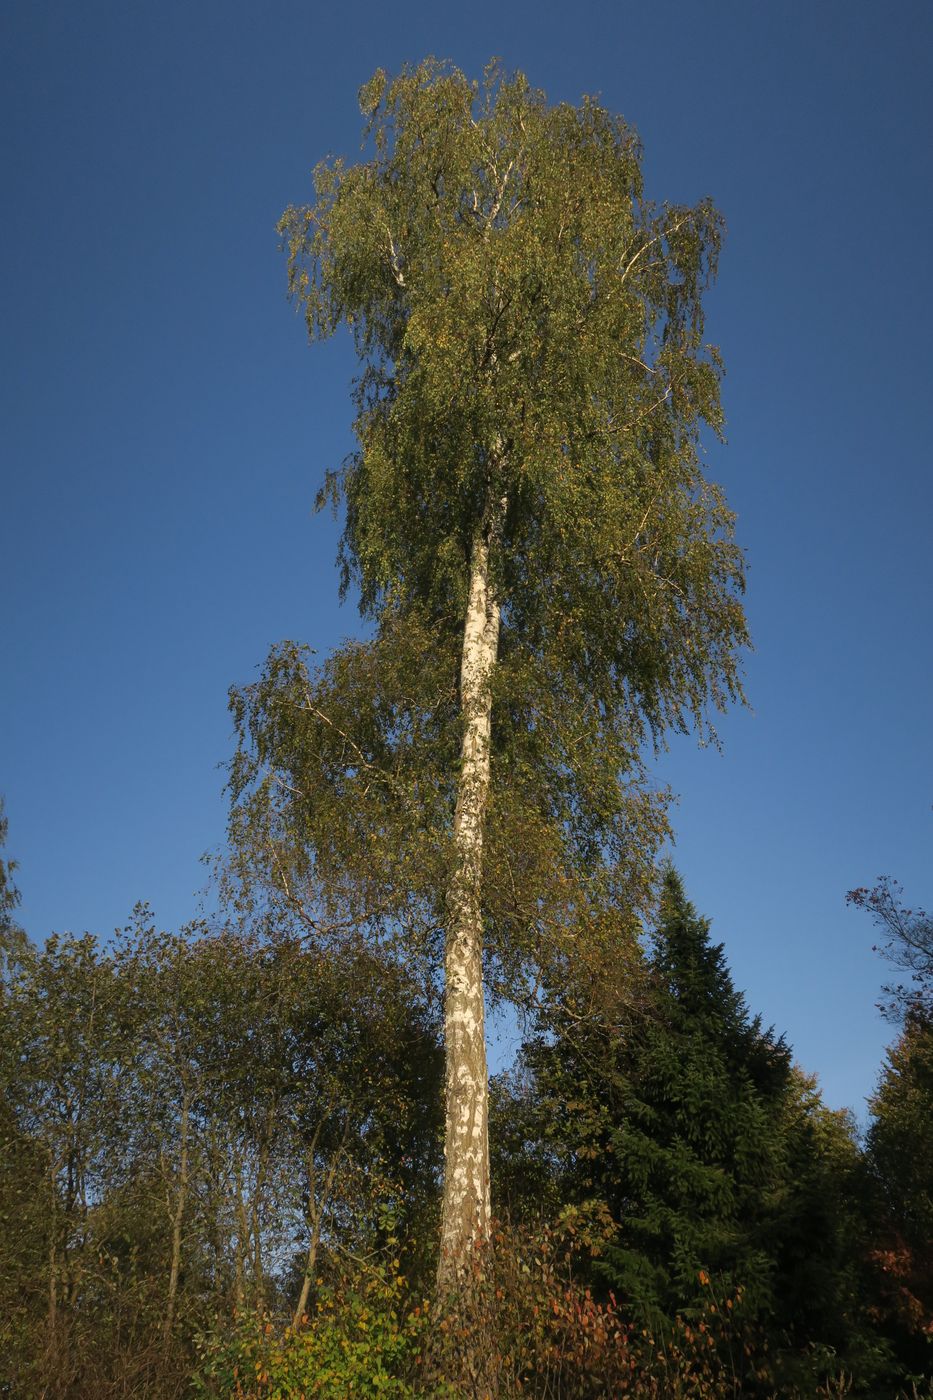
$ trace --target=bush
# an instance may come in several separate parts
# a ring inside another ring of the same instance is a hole
[[[558,1230],[545,1229],[521,1239],[501,1232],[486,1257],[478,1255],[471,1284],[463,1300],[439,1317],[429,1339],[427,1370],[438,1394],[446,1376],[449,1393],[459,1400],[478,1400],[486,1394],[538,1397],[542,1400],[594,1400],[610,1396],[641,1398],[718,1397],[752,1393],[748,1383],[770,1380],[766,1353],[744,1315],[742,1293],[716,1302],[708,1277],[703,1276],[710,1300],[703,1317],[680,1319],[663,1333],[640,1327],[624,1315],[612,1292],[601,1299],[577,1280],[577,1256],[595,1247],[591,1222],[568,1215]]]
[[[199,1341],[200,1364],[195,1378],[194,1395],[227,1400],[341,1400],[347,1397],[390,1397],[394,1400],[408,1400],[419,1393],[404,1377],[414,1369],[427,1316],[423,1308],[408,1307],[406,1286],[397,1265],[375,1267],[338,1286],[320,1290],[313,1314],[298,1327],[279,1330],[268,1315],[245,1314],[236,1318],[229,1337],[212,1335]]]
[[[702,1270],[697,1279],[703,1305],[654,1330],[632,1320],[611,1292],[600,1298],[580,1279],[580,1267],[600,1246],[605,1231],[600,1216],[568,1211],[558,1226],[522,1235],[500,1230],[489,1249],[477,1250],[465,1287],[444,1306],[420,1301],[397,1259],[362,1268],[332,1287],[319,1289],[313,1313],[298,1328],[279,1329],[267,1315],[243,1315],[235,1319],[229,1336],[202,1338],[195,1394],[207,1400],[340,1400],[344,1397],[391,1397],[397,1400],[609,1400],[732,1400],[741,1396],[806,1400],[870,1393],[841,1371],[831,1349],[812,1348],[794,1352],[773,1347],[740,1286],[728,1291]]]

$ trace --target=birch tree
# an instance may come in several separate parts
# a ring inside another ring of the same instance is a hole
[[[365,155],[356,165],[335,159],[317,167],[313,203],[288,209],[282,220],[292,294],[304,311],[312,340],[349,326],[359,355],[354,454],[328,475],[319,501],[345,510],[340,562],[344,589],[356,589],[372,639],[347,645],[316,668],[292,645],[275,649],[259,682],[232,695],[241,744],[231,771],[234,835],[244,871],[264,865],[271,885],[321,938],[367,922],[377,937],[404,936],[410,950],[444,965],[446,1122],[440,1282],[450,1286],[490,1226],[483,970],[505,996],[531,993],[543,964],[588,957],[606,943],[610,909],[638,912],[651,885],[654,852],[666,829],[665,796],[645,781],[645,742],[697,725],[739,693],[738,655],[747,635],[740,600],[744,571],[725,501],[702,471],[700,431],[721,429],[718,353],[704,343],[702,293],[715,271],[722,225],[713,205],[655,205],[644,198],[636,133],[593,100],[552,106],[523,78],[490,66],[481,83],[431,59],[391,80],[380,72],[361,90]]]

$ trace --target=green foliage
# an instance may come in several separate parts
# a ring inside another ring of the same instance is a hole
[[[547,1201],[571,1202],[602,1210],[610,1224],[588,1274],[617,1295],[623,1308],[655,1330],[703,1314],[710,1278],[723,1293],[742,1292],[744,1313],[770,1337],[788,1386],[798,1382],[813,1360],[800,1361],[806,1343],[818,1343],[875,1375],[882,1358],[873,1360],[858,1275],[858,1153],[850,1123],[823,1108],[812,1082],[792,1068],[786,1046],[752,1016],[732,982],[721,947],[710,942],[708,921],[696,916],[675,873],[668,872],[663,889],[660,922],[640,977],[640,997],[599,1016],[583,1013],[571,987],[553,999],[543,1032],[525,1046],[526,1080],[517,1093],[506,1082],[498,1113],[514,1123],[510,1162],[494,1157],[508,1199],[527,1211],[520,1187],[526,1160]]]
[[[706,929],[669,879],[660,934],[642,974],[626,941],[628,1001],[600,1013],[566,992],[556,1040],[541,1038],[528,1058],[538,1072],[499,1086],[496,1161],[500,1200],[538,1220],[529,1230],[501,1231],[489,1253],[478,1253],[467,1306],[450,1313],[423,1300],[430,1289],[440,1064],[433,1022],[400,965],[370,950],[308,951],[292,938],[235,937],[194,927],[181,937],[155,932],[145,913],[109,952],[87,939],[54,939],[15,964],[0,1012],[0,1221],[0,1381],[17,1397],[170,1399],[189,1392],[193,1375],[203,1396],[482,1396],[492,1377],[501,1395],[592,1397],[894,1395],[896,1378],[928,1370],[927,1216],[928,1029],[911,1022],[875,1097],[866,1190],[851,1133],[747,1012]],[[315,1217],[322,1223],[304,1318],[292,1325]],[[176,1214],[182,1227],[175,1313],[165,1332]],[[735,1124],[768,1132],[769,1165],[759,1143],[743,1144]],[[870,1271],[859,1279],[851,1255],[861,1249]]]
[[[607,1395],[705,1397],[745,1393],[745,1383],[770,1376],[766,1341],[746,1317],[742,1293],[726,1298],[707,1287],[703,1314],[690,1321],[678,1316],[666,1328],[648,1328],[611,1294],[601,1299],[580,1278],[581,1260],[597,1248],[606,1231],[598,1214],[568,1209],[557,1223],[526,1232],[499,1232],[485,1257],[478,1259],[468,1306],[449,1319],[441,1315],[427,1360],[435,1375],[454,1374],[468,1381],[452,1387],[456,1397],[502,1394],[593,1400]]]
[[[889,1204],[910,1236],[917,1241],[933,1241],[933,1021],[918,1012],[908,1016],[901,1036],[890,1050],[878,1089],[871,1101],[873,1120],[868,1136],[869,1158],[886,1190]]]
[[[231,767],[231,855],[223,875],[228,902],[252,909],[263,895],[272,895],[272,907],[321,945],[334,946],[355,926],[365,925],[381,944],[402,926],[407,952],[428,955],[439,918],[439,891],[443,886],[457,749],[455,668],[444,648],[413,624],[386,630],[370,644],[347,644],[315,672],[309,671],[306,650],[287,643],[273,650],[259,682],[231,696],[241,746]]]
[[[903,1361],[913,1372],[933,1370],[933,1021],[918,1009],[908,1013],[902,1035],[888,1053],[888,1059],[871,1104],[873,1119],[867,1137],[868,1164],[876,1196],[876,1229],[871,1256],[880,1293],[879,1304]]]
[[[786,1048],[751,1019],[727,972],[721,947],[709,943],[708,923],[696,916],[673,872],[666,876],[646,1004],[621,1035],[606,1027],[572,1024],[558,1007],[558,1040],[540,1039],[528,1052],[544,1100],[558,1110],[569,1186],[575,1198],[603,1200],[619,1227],[597,1268],[607,1282],[651,1323],[700,1304],[699,1273],[717,1276],[728,1288],[743,1284],[756,1307],[770,1307],[772,1263],[763,1248],[762,1228],[778,1183],[783,1150],[778,1113],[791,1073]]]
[[[279,1330],[270,1317],[244,1314],[223,1331],[201,1339],[194,1394],[219,1400],[291,1400],[358,1395],[476,1400],[493,1394],[503,1397],[531,1396],[546,1400],[601,1400],[608,1395],[643,1400],[724,1400],[741,1395],[778,1396],[791,1400],[849,1394],[852,1384],[829,1352],[812,1349],[800,1358],[798,1381],[779,1377],[767,1337],[748,1307],[742,1289],[727,1294],[704,1275],[701,1305],[692,1318],[677,1316],[664,1328],[652,1329],[634,1321],[612,1295],[600,1300],[579,1279],[578,1255],[590,1249],[599,1230],[580,1213],[569,1212],[558,1226],[526,1234],[499,1232],[476,1260],[466,1300],[450,1313],[435,1304],[416,1303],[391,1257],[345,1276],[337,1288],[323,1290],[313,1314],[297,1329]]]
[[[14,912],[20,903],[21,897],[14,878],[17,865],[15,860],[6,859],[0,854],[0,984],[5,980],[8,967],[22,956],[27,946],[25,934],[15,921]],[[4,812],[4,802],[0,797],[0,853],[5,848],[8,832],[8,821]]]
[[[863,1168],[854,1125],[849,1113],[831,1111],[823,1104],[815,1080],[795,1067],[782,1100],[779,1127],[782,1150],[779,1185],[771,1202],[764,1245],[774,1262],[772,1328],[799,1344],[807,1340],[831,1349],[866,1380],[875,1379],[886,1367],[885,1348],[873,1339],[861,1279],[861,1261],[864,1247],[865,1211]]]
[[[413,1368],[428,1317],[424,1309],[411,1306],[407,1301],[405,1283],[396,1263],[371,1267],[359,1277],[336,1288],[321,1289],[314,1312],[299,1328],[287,1327],[282,1333],[268,1316],[247,1314],[235,1320],[234,1327],[198,1341],[199,1363],[193,1382],[194,1395],[235,1400],[296,1400],[300,1397],[342,1400],[347,1396],[378,1397],[406,1400],[420,1393],[404,1378]]]
[[[125,1250],[123,1278],[117,1258],[124,1230],[130,1229],[138,1250],[144,1236],[139,1215],[126,1207],[125,1190],[130,1171],[133,1101],[127,1090],[132,1053],[134,1021],[131,1000],[111,961],[101,957],[93,938],[51,938],[42,950],[30,949],[9,975],[2,1011],[0,1066],[7,1114],[1,1171],[8,1242],[1,1279],[4,1324],[11,1329],[2,1352],[12,1380],[37,1382],[42,1375],[69,1379],[79,1393],[83,1377],[106,1368],[107,1362],[90,1342],[111,1342],[152,1285],[152,1279],[140,1278]]]
[[[436,1173],[440,1062],[434,1019],[400,967],[371,950],[345,948],[339,958],[310,953],[294,941],[187,929],[184,936],[158,933],[143,910],[116,947],[104,952],[91,939],[55,938],[16,964],[0,1008],[0,1212],[5,1234],[0,1255],[0,1380],[26,1396],[48,1393],[79,1400],[180,1395],[191,1369],[193,1337],[236,1309],[272,1307],[289,1317],[299,1299],[313,1241],[316,1276],[332,1274],[343,1250],[366,1250],[388,1234],[390,1216],[407,1232],[419,1230],[419,1210],[431,1208]]]
[[[741,559],[727,538],[730,517],[699,471],[695,441],[700,424],[721,425],[716,357],[703,342],[702,289],[715,268],[722,229],[712,206],[657,208],[643,198],[637,137],[595,102],[551,107],[520,73],[510,78],[492,64],[480,86],[452,67],[429,60],[364,90],[362,100],[374,156],[357,166],[323,165],[316,170],[316,204],[287,211],[283,219],[292,291],[303,305],[312,337],[350,324],[364,369],[357,391],[359,451],[331,484],[347,501],[344,565],[359,581],[365,606],[378,612],[390,600],[419,600],[441,615],[463,616],[467,555],[491,491],[509,500],[500,559],[510,632],[517,646],[545,649],[563,682],[582,673],[591,693],[617,706],[619,685],[629,686],[653,723],[693,708],[699,717],[710,687],[734,683],[733,645],[745,629],[730,591],[741,579]]]
[[[318,167],[313,205],[285,212],[290,284],[314,338],[349,325],[362,363],[355,393],[358,451],[328,479],[321,498],[345,507],[342,565],[374,627],[371,641],[347,645],[314,670],[292,644],[273,650],[260,681],[231,695],[239,742],[231,773],[232,888],[244,900],[270,896],[311,929],[362,926],[436,962],[438,929],[444,927],[461,730],[459,668],[471,551],[478,534],[485,539],[502,622],[493,682],[492,786],[483,851],[484,943],[494,990],[520,1000],[543,969],[590,957],[596,981],[608,968],[608,910],[645,908],[666,823],[666,795],[645,782],[643,741],[696,722],[739,692],[738,654],[747,637],[741,605],[743,566],[726,505],[700,469],[699,433],[720,427],[717,353],[704,343],[702,295],[716,268],[722,225],[711,205],[657,207],[643,197],[638,138],[596,102],[551,106],[525,79],[490,66],[481,85],[430,59],[390,80],[381,74],[361,94],[370,153],[360,164]]]
[[[885,986],[881,1010],[891,1019],[901,1023],[901,1034],[889,1051],[871,1107],[872,1119],[866,1142],[866,1249],[870,1265],[869,1284],[874,1315],[903,1373],[928,1375],[933,1369],[933,1128],[933,918],[924,910],[905,907],[900,886],[883,876],[872,889],[860,888],[849,892],[847,902],[869,913],[883,940],[878,951],[898,969],[909,974],[909,983]]]
[[[20,894],[13,877],[17,866],[16,861],[0,858],[0,919],[5,921],[20,902]],[[3,799],[0,799],[0,850],[5,846],[8,832],[8,820],[5,815]]]

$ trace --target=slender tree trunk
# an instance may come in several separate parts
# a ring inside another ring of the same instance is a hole
[[[298,1330],[306,1313],[312,1280],[315,1272],[317,1255],[320,1242],[321,1226],[321,1218],[319,1214],[310,1225],[310,1237],[308,1251],[303,1279],[299,1297],[292,1320],[293,1329]]]
[[[51,1163],[49,1170],[50,1193],[49,1204],[48,1296],[47,1301],[47,1363],[51,1385],[57,1393],[59,1386],[59,1297],[58,1282],[59,1270],[57,1244],[58,1224],[58,1196],[56,1176],[56,1164]]]
[[[253,1272],[256,1297],[260,1302],[264,1302],[264,1275],[261,1206],[264,1198],[266,1179],[272,1147],[274,1126],[278,1104],[274,1104],[267,1113],[262,1144],[259,1153],[256,1171],[255,1182],[251,1203],[251,1214],[253,1238]]]
[[[188,1187],[188,1176],[189,1097],[186,1092],[182,1101],[180,1128],[178,1187],[172,1221],[172,1243],[169,1281],[165,1315],[163,1323],[163,1344],[168,1347],[174,1323],[180,1269],[183,1223]]]
[[[245,1302],[245,1263],[249,1247],[249,1228],[244,1197],[242,1165],[241,1159],[234,1148],[234,1178],[236,1193],[236,1219],[237,1223],[235,1257],[235,1302],[238,1310],[242,1310]]]
[[[54,1241],[49,1247],[49,1281],[47,1319],[47,1328],[50,1336],[54,1337],[57,1331],[58,1317],[57,1266],[56,1247]]]
[[[261,1304],[264,1299],[264,1275],[262,1249],[262,1231],[260,1211],[261,1192],[264,1188],[264,1175],[258,1174],[251,1203],[250,1215],[253,1247],[252,1258],[253,1287],[256,1300]]]
[[[316,1129],[307,1153],[308,1189],[306,1218],[310,1234],[305,1270],[299,1297],[293,1317],[293,1328],[297,1330],[306,1312],[312,1280],[315,1273],[317,1256],[320,1245],[325,1211],[329,1203],[343,1158],[349,1136],[349,1123],[348,1119],[323,1182],[319,1198],[317,1190],[317,1174],[315,1155],[321,1124]]]
[[[490,578],[490,546],[505,506],[502,502],[494,522],[487,519],[473,541],[469,598],[464,630],[461,667],[461,706],[464,725],[459,783],[454,823],[454,867],[448,893],[448,920],[445,957],[446,1124],[445,1135],[445,1169],[438,1281],[442,1291],[455,1287],[475,1244],[487,1241],[490,1229],[490,1194],[488,1140],[488,1092],[482,968],[482,869],[484,828],[490,783],[491,681],[497,657],[500,619],[499,605]]]
[[[49,1248],[49,1280],[47,1314],[47,1323],[48,1345],[53,1364],[57,1361],[58,1339],[58,1267],[56,1246],[53,1238]]]

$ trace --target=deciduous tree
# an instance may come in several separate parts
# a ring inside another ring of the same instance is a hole
[[[712,205],[655,205],[644,198],[636,133],[594,101],[548,106],[543,94],[493,65],[477,84],[449,65],[427,61],[390,81],[380,71],[361,92],[368,156],[353,166],[338,160],[317,167],[313,204],[289,209],[282,220],[291,285],[314,339],[349,326],[362,364],[355,391],[357,451],[327,478],[322,497],[344,505],[343,585],[356,585],[373,640],[345,647],[315,672],[289,646],[273,653],[261,682],[233,697],[242,743],[232,774],[235,836],[315,925],[367,920],[380,932],[415,934],[429,957],[442,929],[445,982],[446,1118],[441,1280],[450,1284],[490,1224],[483,960],[511,995],[552,958],[599,948],[608,908],[643,904],[664,822],[664,799],[643,784],[642,742],[705,719],[738,692],[737,652],[745,640],[742,557],[732,541],[732,516],[701,468],[700,431],[721,429],[718,354],[704,343],[702,294],[718,262],[722,223]]]
[[[861,887],[848,892],[847,902],[869,913],[883,937],[883,943],[877,949],[892,965],[910,974],[910,985],[889,985],[883,988],[886,1000],[881,1008],[894,1019],[899,1018],[911,1011],[919,1011],[928,1017],[933,1016],[933,917],[924,910],[905,907],[903,900],[903,891],[900,885],[889,877],[881,877],[873,888]]]

